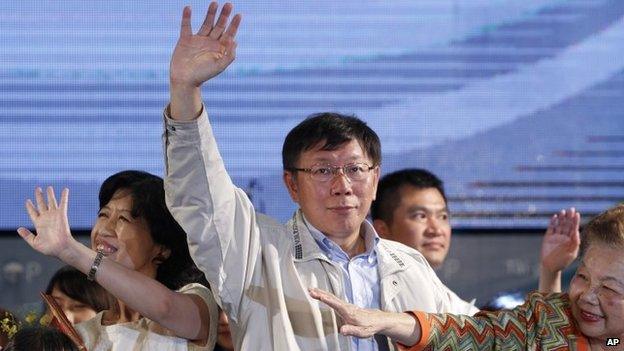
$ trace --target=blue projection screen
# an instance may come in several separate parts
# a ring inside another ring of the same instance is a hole
[[[622,200],[624,192],[624,59],[624,0],[535,0],[253,1],[237,1],[234,8],[243,15],[236,60],[227,73],[204,85],[203,94],[224,160],[234,181],[249,193],[257,209],[285,221],[295,209],[281,183],[281,147],[285,134],[308,114],[327,110],[359,115],[379,133],[383,147],[383,173],[406,167],[430,168],[445,181],[454,226],[466,228],[516,228],[545,227],[549,216],[560,208],[574,206],[588,217]],[[36,186],[70,187],[70,224],[77,229],[89,229],[96,215],[98,185],[110,174],[125,169],[139,169],[163,175],[162,112],[168,100],[168,64],[178,33],[183,1],[0,1],[0,228],[7,230],[30,224],[22,204]],[[198,29],[209,2],[191,1],[194,28]]]

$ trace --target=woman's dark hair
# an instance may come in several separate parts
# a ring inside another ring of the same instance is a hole
[[[53,328],[40,326],[38,327],[26,327],[22,328],[15,334],[13,339],[3,351],[79,351],[78,347],[72,342],[70,338],[58,330]]]
[[[187,242],[186,234],[170,213],[166,206],[163,179],[155,175],[143,171],[127,170],[115,174],[106,179],[101,186],[99,194],[99,209],[104,208],[119,190],[128,192],[132,197],[132,208],[131,213],[134,218],[142,217],[146,221],[153,241],[157,244],[162,245],[170,250],[170,255],[158,266],[156,280],[174,291],[189,283],[197,282],[203,277],[203,273],[197,268],[190,255]]]
[[[92,308],[96,313],[102,311],[116,308],[116,299],[98,284],[94,281],[89,281],[84,273],[71,266],[63,266],[51,278],[46,289],[46,294],[51,294],[53,289],[56,287],[64,294],[72,299],[80,302]]]

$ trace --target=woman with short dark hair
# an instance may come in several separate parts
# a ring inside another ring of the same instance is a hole
[[[218,308],[209,290],[198,282],[204,277],[194,264],[189,254],[185,233],[166,208],[162,178],[142,171],[125,171],[116,174],[105,180],[100,189],[99,200],[100,209],[91,233],[91,248],[84,246],[72,237],[67,219],[68,189],[63,190],[59,204],[51,187],[47,187],[47,203],[40,188],[35,191],[36,207],[29,199],[26,205],[28,213],[37,231],[37,236],[25,228],[19,228],[18,232],[31,247],[44,254],[56,257],[86,274],[90,280],[95,280],[117,298],[117,308],[101,312],[89,321],[76,325],[88,349],[108,350],[117,349],[148,350],[160,349],[177,350],[211,350],[215,343]]]

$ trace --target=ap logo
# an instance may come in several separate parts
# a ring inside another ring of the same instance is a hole
[[[607,338],[606,342],[606,346],[618,346],[620,342],[620,339],[618,338]]]

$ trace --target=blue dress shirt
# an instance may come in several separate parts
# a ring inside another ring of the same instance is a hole
[[[364,238],[366,248],[365,252],[350,258],[338,245],[329,239],[317,229],[308,222],[304,215],[303,217],[306,225],[314,239],[330,261],[340,267],[343,274],[343,278],[346,297],[349,302],[360,307],[372,309],[380,309],[380,283],[377,265],[377,258],[376,249],[379,238],[377,234],[370,223],[364,222],[361,228],[361,234]],[[378,347],[374,338],[360,339],[352,336],[351,341],[352,349],[360,351],[377,351]]]

